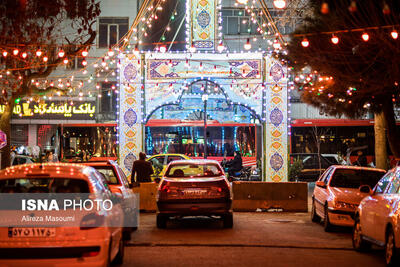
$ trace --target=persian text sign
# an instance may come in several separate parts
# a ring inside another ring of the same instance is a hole
[[[96,105],[95,101],[50,101],[42,103],[30,102],[22,102],[14,106],[13,113],[13,118],[45,119],[94,119],[94,115],[96,111]],[[0,114],[4,113],[5,106],[0,104]]]

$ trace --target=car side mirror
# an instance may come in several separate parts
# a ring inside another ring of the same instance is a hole
[[[369,185],[363,185],[361,186],[360,186],[359,190],[361,193],[365,193],[368,194],[372,193],[372,191]]]
[[[317,181],[316,184],[316,186],[323,188],[326,188],[328,186],[324,183],[326,182],[321,181]]]

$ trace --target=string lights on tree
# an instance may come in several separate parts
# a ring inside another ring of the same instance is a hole
[[[368,33],[366,32],[364,32],[361,37],[362,37],[362,38],[366,43],[368,41],[370,37]]]
[[[273,5],[274,3],[275,8],[280,9],[284,9],[286,6],[286,1],[284,0],[273,0]]]
[[[335,35],[332,35],[331,40],[332,43],[336,45],[337,44],[339,43],[339,37]]]
[[[304,38],[301,43],[302,46],[304,47],[308,47],[309,45],[310,44],[308,39],[306,38]]]

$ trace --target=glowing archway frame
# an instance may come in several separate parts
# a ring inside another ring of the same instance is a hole
[[[287,105],[287,70],[275,59],[260,53],[236,53],[228,54],[206,53],[146,53],[139,58],[133,55],[120,55],[120,85],[119,124],[120,151],[119,160],[126,173],[130,173],[129,166],[131,159],[144,149],[144,125],[149,116],[161,106],[178,105],[184,89],[193,82],[205,79],[220,86],[230,104],[240,105],[249,109],[263,124],[263,157],[264,179],[268,181],[287,181],[287,132],[288,128]],[[136,114],[137,119],[134,124],[132,118],[133,110]],[[252,94],[241,94],[246,89],[252,90]],[[129,76],[135,74],[135,78],[131,80]]]

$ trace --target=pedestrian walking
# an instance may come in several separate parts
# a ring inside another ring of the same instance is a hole
[[[152,166],[150,162],[146,161],[146,155],[144,152],[140,152],[139,155],[139,160],[134,161],[133,164],[132,168],[131,181],[136,181],[136,182],[139,186],[141,182],[151,182],[151,178],[150,175],[154,174]],[[136,174],[136,179],[135,176],[135,172]]]

